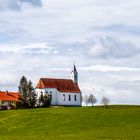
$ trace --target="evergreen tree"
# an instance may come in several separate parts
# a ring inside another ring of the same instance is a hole
[[[51,103],[50,96],[47,94],[43,95],[43,92],[40,96],[39,101],[39,106],[45,107],[49,107]]]
[[[43,98],[44,98],[44,107],[49,107],[51,103],[50,98],[51,97],[47,94],[45,94]]]
[[[29,97],[29,102],[28,100],[29,104],[30,109],[31,108],[35,107],[36,101],[36,95],[32,84],[31,79],[28,83],[28,91],[27,89]]]
[[[28,82],[26,77],[25,76],[21,76],[23,77],[20,79],[19,87],[17,88],[19,88],[19,92],[21,97],[22,104],[22,108],[26,108],[28,105]]]
[[[42,92],[39,98],[39,106],[43,106],[44,104],[44,97]]]
[[[32,82],[30,81],[28,82],[27,78],[25,76],[22,76],[21,80],[20,78],[19,88],[18,86],[20,95],[21,96],[22,108],[27,108],[32,107],[30,108],[35,107],[36,101],[36,97],[33,86],[32,87]]]

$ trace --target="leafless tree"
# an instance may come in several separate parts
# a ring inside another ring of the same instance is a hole
[[[92,104],[92,107],[97,101],[96,97],[92,94],[90,94],[88,98],[88,102]]]
[[[102,97],[102,101],[101,101],[103,105],[107,108],[108,105],[110,101],[108,97],[104,96]]]
[[[86,105],[87,106],[89,102],[89,99],[88,95],[85,95],[84,97],[84,101]]]

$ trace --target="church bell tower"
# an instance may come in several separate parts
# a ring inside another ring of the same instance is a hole
[[[78,85],[78,74],[75,64],[74,65],[73,69],[71,73],[71,78],[76,85]]]

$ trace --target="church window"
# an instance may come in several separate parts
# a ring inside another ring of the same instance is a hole
[[[52,101],[52,94],[50,94],[50,101]]]
[[[71,101],[71,95],[69,95],[69,101]]]
[[[74,95],[74,100],[77,101],[77,97],[78,96]]]
[[[65,94],[63,94],[63,101],[65,101]]]

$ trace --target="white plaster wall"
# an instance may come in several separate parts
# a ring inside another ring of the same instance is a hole
[[[37,89],[35,90],[37,95],[37,99],[39,99],[39,98],[43,92],[43,95],[47,94],[51,94],[52,96],[51,104],[54,105],[58,105],[58,97],[59,91],[57,89],[53,88],[47,88],[43,89]],[[42,93],[41,94],[41,92],[42,92]]]
[[[58,101],[59,99],[58,104],[61,105],[74,106],[81,106],[81,93],[65,93],[61,92],[60,94],[59,92],[59,96]],[[65,94],[65,100],[64,102],[63,94]],[[71,97],[71,101],[69,101],[69,94]],[[74,97],[76,94],[76,102],[74,98]]]
[[[45,89],[35,89],[35,91],[37,95],[37,99],[39,99],[39,98],[43,92],[43,95],[45,95]]]
[[[51,105],[60,105],[75,106],[81,106],[81,93],[72,93],[60,92],[55,88],[47,88],[43,89],[35,89],[37,96],[37,98],[38,100],[41,94],[42,91],[43,95],[48,94],[46,93],[50,94],[51,92],[52,98]],[[65,100],[64,102],[63,94],[65,94]],[[69,101],[69,94],[71,97],[71,101]],[[74,97],[76,94],[76,100],[75,102]]]
[[[58,105],[58,99],[59,91],[57,89],[53,88],[47,88],[45,89],[48,93],[49,94],[53,95],[52,96],[51,105]]]

